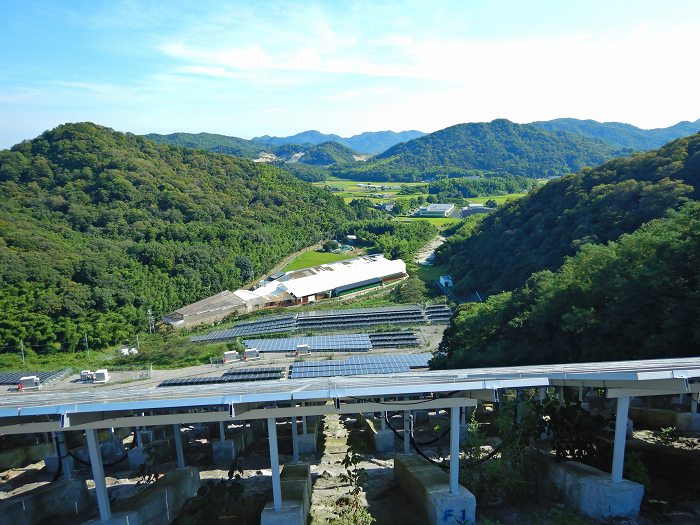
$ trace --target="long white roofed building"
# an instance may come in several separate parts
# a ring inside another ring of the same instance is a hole
[[[163,317],[165,322],[178,327],[184,327],[219,320],[225,316],[235,313],[245,313],[260,308],[278,306],[288,306],[313,303],[315,301],[357,293],[387,284],[407,277],[405,261],[399,259],[395,260],[386,259],[383,255],[367,255],[351,259],[287,272],[276,278],[268,281],[253,290],[226,291],[181,308]],[[211,309],[212,303],[217,306]]]

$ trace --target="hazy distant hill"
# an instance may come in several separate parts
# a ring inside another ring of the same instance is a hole
[[[266,135],[251,139],[257,142],[274,145],[291,144],[320,144],[326,142],[336,142],[361,153],[372,154],[378,154],[399,143],[411,140],[425,135],[425,133],[413,130],[398,132],[389,131],[373,132],[365,132],[348,138],[344,138],[334,134],[324,134],[315,130],[311,130],[287,137],[274,137]]]
[[[616,122],[598,122],[594,120],[582,120],[570,118],[562,118],[548,121],[533,122],[532,124],[548,131],[562,131],[579,134],[594,138],[600,139],[617,148],[628,148],[636,150],[648,150],[657,148],[675,139],[691,135],[700,131],[700,118],[694,122],[684,121],[667,128],[641,129],[629,124]]]
[[[456,125],[395,146],[371,159],[362,165],[343,165],[332,171],[339,177],[373,180],[386,180],[409,181],[444,174],[455,176],[479,174],[502,175],[517,175],[536,178],[556,176],[577,171],[586,166],[596,165],[615,156],[616,149],[600,140],[570,133],[546,131],[537,126],[516,124],[503,118],[487,123],[470,123]]]

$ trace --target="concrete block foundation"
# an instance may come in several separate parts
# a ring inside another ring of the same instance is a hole
[[[59,481],[43,485],[8,499],[0,500],[0,514],[3,523],[18,525],[34,525],[50,519],[60,524],[62,517],[76,516],[90,508],[90,498],[85,480],[70,480],[68,481]]]
[[[312,489],[310,473],[310,466],[306,464],[297,464],[295,465],[284,465],[280,477],[282,501],[282,510],[276,511],[272,502],[268,503],[262,511],[260,525],[303,525],[307,523],[310,509]]]
[[[449,493],[449,475],[438,467],[430,463],[421,456],[397,454],[394,460],[394,476],[397,483],[410,498],[417,502],[419,506],[425,510],[430,525],[453,525],[457,523],[463,523],[471,525],[475,524],[476,498],[472,493],[460,485],[456,494]]]
[[[550,481],[563,496],[567,503],[585,515],[596,520],[604,520],[610,518],[633,518],[638,515],[644,492],[644,486],[624,479],[618,483],[613,483],[609,474],[601,471],[590,466],[575,462],[555,462],[554,458],[545,456],[547,464],[547,475]]]
[[[155,462],[158,463],[166,461],[173,457],[174,451],[174,443],[166,439],[154,441],[143,447],[137,447],[128,450],[128,459],[129,467],[135,471],[147,460],[149,453]]]
[[[0,451],[0,472],[12,468],[21,468],[33,463],[39,462],[46,456],[54,454],[54,448],[53,443],[41,443],[22,446]]]
[[[667,427],[674,427],[681,432],[700,432],[700,413],[680,412],[670,410],[636,407],[630,407],[629,412],[629,417],[639,426],[643,426],[657,429]]]
[[[212,447],[212,454],[214,463],[229,465],[237,458],[237,452],[236,445],[232,439],[221,441],[214,441],[211,443]]]
[[[187,467],[169,473],[162,477],[139,493],[116,504],[112,510],[112,518],[107,521],[101,521],[97,519],[89,521],[84,525],[168,525],[176,518],[186,501],[195,496],[200,486],[199,470],[194,467]]]
[[[45,467],[48,473],[56,473],[59,468],[61,461],[58,455],[51,455],[44,458]],[[63,459],[68,469],[72,472],[75,468],[75,460],[70,456]]]
[[[385,454],[394,452],[395,448],[395,436],[392,430],[388,429],[381,430],[381,424],[378,420],[372,419],[365,419],[365,425],[369,435],[372,440],[376,452]]]

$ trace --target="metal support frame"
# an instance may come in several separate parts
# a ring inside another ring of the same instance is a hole
[[[71,480],[73,476],[72,468],[70,468],[70,462],[68,461],[69,453],[65,435],[63,432],[55,432],[57,446],[56,453],[61,463],[62,474],[64,480]]]
[[[86,435],[95,488],[101,521],[107,521],[111,519],[111,511],[105,478],[102,458],[96,431],[93,429],[87,429]]]
[[[180,426],[179,424],[173,424],[173,430],[176,452],[178,468],[185,468],[184,450],[183,452],[182,436]]]
[[[410,411],[403,411],[404,433],[404,454],[409,455],[411,452],[410,429]]]
[[[622,481],[623,477],[624,458],[625,450],[627,426],[627,422],[630,397],[619,397],[617,401],[617,411],[616,415],[614,443],[611,479],[613,483],[618,483]]]
[[[225,428],[224,423],[223,421],[219,421],[219,425],[220,441],[225,441]]]
[[[690,411],[695,414],[698,413],[698,394],[694,392],[691,398],[691,406]]]
[[[136,441],[137,447],[142,448],[143,448],[143,441],[141,432],[142,432],[141,428],[140,427],[136,427],[135,431]]]
[[[271,468],[272,486],[274,510],[277,511],[282,511],[281,485],[279,465],[279,459],[277,437],[276,421],[275,418],[267,418],[267,425],[269,440],[269,447]]]
[[[302,432],[305,436],[308,432],[307,425],[307,420],[305,415],[302,415],[301,420],[302,418]],[[305,405],[304,401],[303,403],[302,401],[301,406],[304,407]]]
[[[296,415],[291,418],[291,430],[292,440],[293,462],[297,464],[300,460],[299,455],[298,433],[297,424],[298,424]]]
[[[450,494],[457,494],[459,483],[459,444],[460,430],[459,426],[460,410],[458,407],[452,407],[450,414],[451,423],[450,432]]]

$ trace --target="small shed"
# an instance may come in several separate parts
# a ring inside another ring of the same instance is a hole
[[[454,286],[453,281],[450,275],[441,275],[439,279],[440,285],[444,287],[445,288],[450,288]]]

